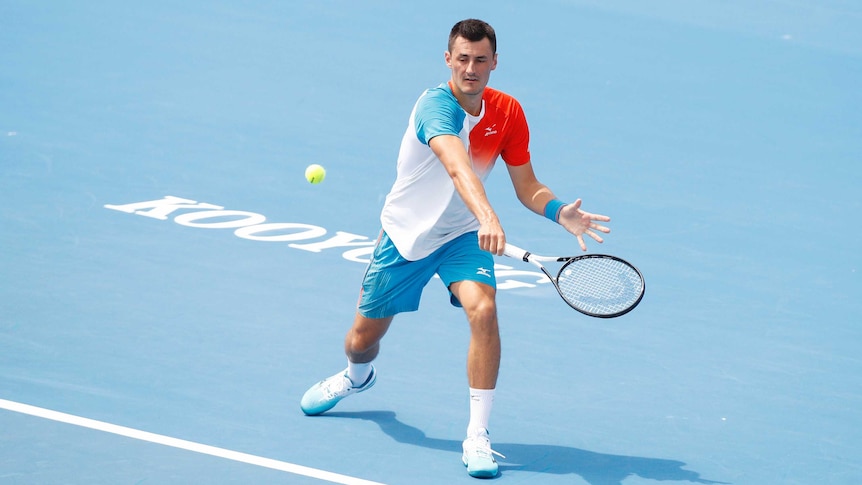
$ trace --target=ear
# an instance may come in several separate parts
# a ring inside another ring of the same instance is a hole
[[[492,71],[496,69],[498,60],[497,53],[494,53],[492,65],[491,69]]]
[[[451,54],[448,50],[444,52],[444,57],[447,67],[451,68]]]

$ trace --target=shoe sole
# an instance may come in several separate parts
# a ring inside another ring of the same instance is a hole
[[[462,462],[467,469],[468,475],[475,478],[495,478],[498,474],[498,469],[488,470],[470,470],[466,459],[462,454]]]

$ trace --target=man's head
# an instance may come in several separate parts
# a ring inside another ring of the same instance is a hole
[[[474,19],[467,19],[459,22],[454,25],[450,32],[448,43],[448,50],[451,52],[453,48],[453,44],[456,38],[461,37],[472,42],[478,42],[486,38],[489,40],[492,50],[496,55],[496,36],[495,31],[492,26],[482,20]]]
[[[450,33],[448,50],[445,55],[446,64],[452,71],[452,81],[456,96],[463,106],[468,99],[463,96],[475,99],[469,102],[470,106],[464,106],[468,111],[472,111],[477,104],[481,108],[481,95],[489,80],[491,71],[495,69],[497,64],[496,43],[496,36],[493,28],[485,22],[473,18],[456,23]]]

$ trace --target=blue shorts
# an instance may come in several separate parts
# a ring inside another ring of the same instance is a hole
[[[465,234],[447,243],[425,258],[415,261],[410,261],[403,258],[385,232],[381,233],[363,280],[361,293],[358,305],[358,313],[369,318],[382,318],[392,316],[398,313],[418,310],[422,291],[427,284],[437,273],[447,288],[453,283],[466,280],[480,282],[496,288],[493,255],[479,248],[477,232],[473,231]],[[461,307],[460,303],[450,291],[450,301],[454,306]]]

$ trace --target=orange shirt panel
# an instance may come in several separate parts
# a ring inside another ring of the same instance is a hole
[[[502,156],[504,162],[510,165],[521,165],[530,161],[529,144],[529,131],[525,116],[519,102],[513,97],[500,91],[486,87],[482,97],[485,103],[485,114],[478,124],[470,131],[470,152],[474,165],[481,170],[487,170],[494,164],[498,156]]]

